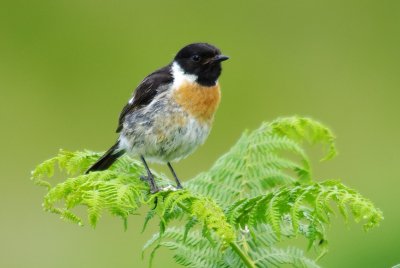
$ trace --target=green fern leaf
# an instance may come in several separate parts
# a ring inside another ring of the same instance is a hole
[[[289,186],[283,187],[266,195],[261,195],[245,201],[240,200],[229,207],[226,211],[229,222],[235,225],[251,224],[264,223],[270,224],[278,237],[282,235],[281,227],[285,217],[290,217],[293,233],[299,232],[305,234],[300,230],[300,222],[307,222],[309,230],[313,230],[313,234],[306,237],[314,241],[318,233],[318,238],[323,239],[324,235],[321,226],[324,223],[328,224],[331,210],[329,201],[332,200],[339,204],[342,209],[346,210],[346,204],[349,208],[350,212],[356,221],[365,220],[364,228],[369,229],[378,225],[383,218],[381,211],[373,206],[372,202],[362,196],[357,192],[345,186],[338,181],[328,181],[320,183],[315,183],[307,185]],[[243,204],[251,204],[243,211]],[[242,216],[243,212],[247,216]]]
[[[311,118],[294,117],[280,118],[251,132],[245,132],[234,146],[214,164],[208,172],[204,172],[185,183],[185,190],[174,190],[166,176],[152,171],[158,184],[164,190],[150,196],[148,185],[139,179],[145,171],[141,162],[127,156],[119,158],[107,171],[82,173],[102,155],[91,151],[73,152],[61,150],[57,156],[39,164],[32,173],[33,183],[48,188],[42,205],[45,210],[58,215],[64,220],[83,225],[81,220],[73,211],[78,206],[86,206],[89,224],[95,227],[102,215],[107,212],[122,219],[126,228],[129,215],[137,215],[137,210],[144,205],[151,207],[145,218],[143,231],[151,219],[158,215],[160,230],[145,245],[143,250],[151,248],[150,265],[159,247],[166,247],[174,252],[174,258],[178,264],[191,267],[268,267],[288,264],[297,267],[318,267],[315,261],[309,259],[300,249],[277,247],[280,239],[290,239],[300,234],[309,239],[309,247],[316,246],[320,251],[318,259],[326,253],[326,230],[334,213],[331,204],[335,203],[346,221],[352,217],[357,222],[363,222],[365,231],[376,226],[383,218],[381,211],[356,191],[336,181],[313,182],[310,161],[303,147],[304,143],[322,143],[327,149],[323,160],[332,158],[336,153],[332,131]],[[46,180],[59,176],[63,181],[53,186]]]
[[[295,182],[308,183],[313,179],[309,160],[301,145],[304,141],[313,144],[320,142],[328,146],[328,152],[323,159],[330,159],[337,153],[334,144],[334,137],[330,130],[320,123],[309,118],[292,117],[278,119],[270,123],[265,123],[258,129],[250,133],[246,131],[229,152],[222,156],[207,173],[200,174],[186,184],[190,190],[217,200],[219,204],[232,203],[244,197],[258,195],[272,190],[276,187]],[[293,159],[287,157],[288,152],[293,155]],[[296,175],[292,175],[293,171]]]

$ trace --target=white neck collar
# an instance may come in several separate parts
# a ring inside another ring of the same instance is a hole
[[[198,77],[196,76],[198,75],[189,74],[185,73],[182,68],[178,63],[174,61],[172,65],[172,75],[174,80],[173,81],[173,85],[176,87],[180,86],[182,83],[186,82],[190,82],[192,83],[196,81]]]

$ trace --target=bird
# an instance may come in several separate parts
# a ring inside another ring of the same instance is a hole
[[[222,54],[218,48],[208,43],[193,43],[185,46],[176,54],[171,63],[153,72],[144,78],[134,91],[128,102],[123,108],[119,117],[117,131],[119,137],[113,146],[90,167],[86,172],[107,170],[121,155],[127,154],[132,157],[140,157],[147,174],[142,176],[141,179],[147,181],[152,194],[160,191],[146,161],[167,164],[175,180],[177,189],[183,189],[182,184],[171,164],[186,157],[204,143],[210,132],[216,111],[220,103],[221,93],[218,81],[222,71],[221,63],[230,58]]]

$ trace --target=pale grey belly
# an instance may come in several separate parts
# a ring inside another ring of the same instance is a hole
[[[134,113],[126,117],[120,137],[120,148],[125,149],[127,153],[133,156],[142,155],[148,160],[154,162],[164,162],[175,161],[184,158],[195,150],[199,145],[203,144],[209,134],[211,122],[199,122],[183,111],[179,106],[170,104],[166,105],[166,98],[156,100],[150,105],[134,112]]]

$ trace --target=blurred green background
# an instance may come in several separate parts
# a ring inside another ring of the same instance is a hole
[[[400,262],[399,163],[400,127],[399,123],[400,57],[400,1],[320,1],[140,1],[112,1],[96,0],[42,1],[1,0],[0,5],[0,55],[1,175],[0,267],[146,267],[147,262],[141,260],[140,249],[155,228],[140,235],[143,218],[139,216],[131,217],[128,231],[124,232],[120,220],[104,216],[97,229],[81,228],[61,221],[55,216],[43,212],[40,205],[44,190],[34,186],[29,180],[30,172],[36,164],[56,154],[59,148],[71,150],[89,149],[103,151],[116,139],[115,129],[119,113],[134,88],[147,73],[168,63],[179,48],[190,42],[207,41],[217,46],[232,59],[225,63],[221,81],[223,97],[212,132],[206,144],[190,157],[175,166],[182,178],[189,178],[211,166],[214,161],[234,143],[245,128],[255,129],[262,121],[285,115],[308,115],[327,124],[336,132],[340,155],[332,161],[316,165],[315,173],[318,178],[341,178],[345,184],[358,189],[384,211],[385,219],[380,228],[364,234],[359,224],[346,227],[341,218],[336,219],[330,231],[330,253],[320,261],[324,267],[389,267]],[[155,262],[155,267],[175,267],[168,251],[161,251]]]

